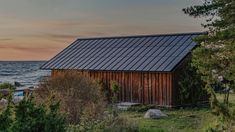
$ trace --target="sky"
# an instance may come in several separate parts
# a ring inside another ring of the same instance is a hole
[[[133,35],[159,34],[204,31],[204,30],[201,26],[202,20],[189,17],[182,12],[182,8],[183,8],[196,4],[202,0],[0,0],[0,60],[48,60],[66,47],[77,38],[88,37],[118,36]]]

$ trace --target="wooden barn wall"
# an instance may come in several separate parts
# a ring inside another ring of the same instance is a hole
[[[173,81],[173,77],[171,73],[167,73],[135,72],[116,72],[96,71],[75,71],[77,72],[86,75],[88,75],[90,78],[103,81],[104,84],[110,88],[111,84],[111,81],[115,81],[119,83],[121,86],[121,90],[119,94],[119,101],[128,102],[133,102],[147,104],[156,104],[162,106],[172,106],[173,103],[172,98],[173,100],[172,87]],[[67,70],[53,70],[52,72],[52,76],[55,76],[59,74],[64,74],[62,73],[67,72]]]

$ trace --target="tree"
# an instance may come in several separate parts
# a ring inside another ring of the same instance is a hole
[[[206,82],[206,86],[207,90],[211,97],[210,99],[211,105],[215,113],[222,116],[224,120],[230,120],[232,117],[229,111],[229,89],[234,89],[235,79],[235,0],[206,0],[200,5],[196,5],[183,9],[184,13],[194,17],[205,17],[206,21],[202,26],[208,30],[208,34],[194,39],[199,42],[200,46],[194,50],[193,55],[193,63],[201,74],[203,75],[202,79]],[[218,102],[215,92],[213,88],[213,84],[217,83],[222,76],[223,80],[222,82],[225,87],[230,88],[225,91],[224,102]]]
[[[190,57],[192,56],[188,57],[185,64],[184,69],[182,69],[181,73],[179,76],[179,100],[180,104],[190,104],[196,106],[198,102],[205,100],[203,99],[208,99],[207,96],[206,91],[204,87],[205,83],[203,82],[201,78],[201,74],[199,73],[197,73],[195,66],[192,65],[191,60],[192,58]]]

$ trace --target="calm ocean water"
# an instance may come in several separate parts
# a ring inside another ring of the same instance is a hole
[[[8,82],[13,84],[14,82],[18,82],[23,85],[22,88],[25,88],[35,86],[39,83],[39,81],[45,77],[50,75],[50,71],[42,70],[40,70],[40,66],[44,64],[46,62],[42,61],[4,61],[0,61],[0,83]]]

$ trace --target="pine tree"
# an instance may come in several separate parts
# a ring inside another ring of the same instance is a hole
[[[202,17],[206,19],[206,22],[202,26],[208,30],[208,35],[205,35],[196,39],[200,44],[198,48],[194,50],[193,55],[193,64],[197,67],[199,72],[203,75],[203,79],[206,83],[206,87],[208,92],[211,96],[210,101],[213,109],[215,113],[222,116],[224,120],[229,120],[233,117],[229,111],[229,89],[235,89],[234,85],[235,83],[235,0],[205,0],[201,5],[196,5],[183,9],[184,13],[190,16],[195,17]],[[212,86],[218,82],[222,83],[227,89],[225,92],[224,101],[220,102],[218,101],[214,90]]]

